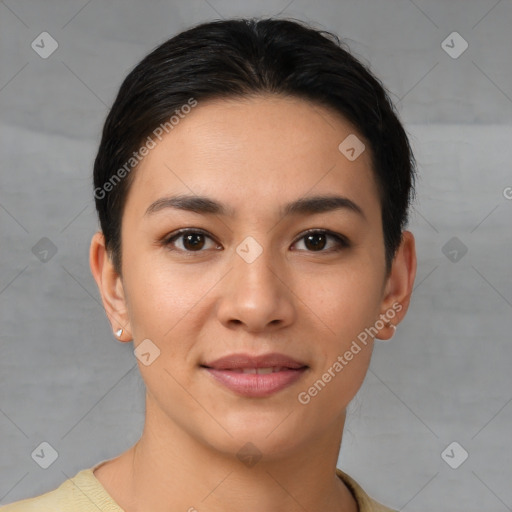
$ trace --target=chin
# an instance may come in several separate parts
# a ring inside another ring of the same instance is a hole
[[[232,455],[234,453],[241,457],[247,452],[254,452],[254,456],[264,456],[266,460],[283,458],[300,450],[303,443],[307,443],[308,438],[313,438],[317,435],[313,431],[308,435],[309,427],[305,421],[297,421],[296,414],[291,407],[287,409],[280,406],[277,410],[264,413],[260,411],[249,412],[245,414],[240,412],[219,419],[219,423],[229,432],[231,436],[221,429],[215,429],[221,435],[215,435],[215,439],[210,438],[212,431],[204,434],[208,437],[208,444],[219,451]]]

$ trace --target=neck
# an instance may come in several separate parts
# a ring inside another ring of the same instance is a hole
[[[213,448],[182,429],[147,401],[146,410],[146,422],[142,436],[135,446],[94,473],[125,512],[141,512],[147,510],[154,512],[169,512],[173,510],[223,512],[229,512],[248,509],[254,512],[302,511],[318,512],[326,510],[357,512],[357,506],[351,493],[335,472],[345,418],[345,414],[317,438],[307,441],[285,454],[264,455],[253,445],[242,442],[238,443],[231,439],[232,449],[221,450]],[[245,446],[246,456],[242,456],[237,447]]]

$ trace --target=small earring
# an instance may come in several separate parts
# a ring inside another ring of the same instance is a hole
[[[122,335],[123,331],[123,329],[119,328],[121,329],[118,329],[115,333],[117,337],[120,337]]]

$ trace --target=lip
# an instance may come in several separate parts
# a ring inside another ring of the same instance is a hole
[[[267,397],[290,386],[302,377],[309,367],[305,364],[283,354],[274,353],[255,356],[247,354],[232,354],[200,366],[220,383],[238,395],[246,397],[260,398]],[[264,374],[252,373],[241,373],[245,369],[264,368],[277,367],[279,371]]]
[[[201,365],[218,370],[229,370],[249,368],[284,367],[291,369],[298,369],[308,365],[290,357],[280,353],[271,353],[252,356],[245,353],[235,353]]]

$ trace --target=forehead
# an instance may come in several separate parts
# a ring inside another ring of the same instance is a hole
[[[331,109],[299,98],[268,95],[244,98],[201,101],[158,141],[134,171],[135,175],[126,204],[143,214],[142,209],[165,194],[197,194],[214,197],[237,211],[272,210],[279,205],[306,195],[333,192],[339,192],[356,201],[366,203],[379,201],[371,164],[371,156],[368,144],[356,159],[347,159],[347,140],[360,151],[364,140],[351,124]]]

